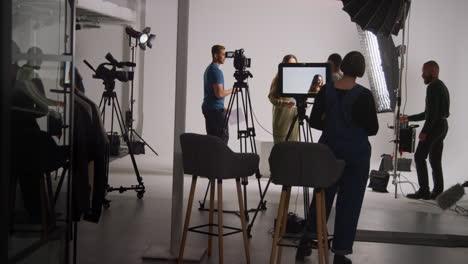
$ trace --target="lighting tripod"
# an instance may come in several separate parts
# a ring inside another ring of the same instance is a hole
[[[246,80],[253,77],[249,71],[243,70],[237,70],[234,74],[236,81],[233,87],[233,92],[230,98],[224,122],[224,126],[227,130],[229,122],[229,119],[232,113],[234,104],[236,105],[237,125],[237,138],[240,144],[240,152],[248,152],[249,150],[248,144],[250,147],[250,153],[257,153],[257,149],[255,139],[256,134],[253,119],[253,114],[250,93],[248,84]],[[260,211],[266,210],[266,201],[264,201],[264,196],[262,196],[262,188],[260,180],[261,175],[258,169],[256,175],[260,197],[261,199],[259,205],[256,209],[245,210],[245,217],[248,222],[249,220],[249,212],[255,212],[256,214]],[[248,178],[244,177],[242,180],[244,200],[244,208],[247,208],[247,192]],[[209,183],[208,184],[203,201],[199,201],[200,206],[199,210],[208,210],[204,207],[209,189],[211,187]],[[243,117],[245,120],[245,127],[241,128],[240,120],[241,106],[243,111]],[[223,211],[226,213],[230,213],[239,214],[239,211]]]
[[[400,175],[398,171],[398,156],[400,141],[400,129],[401,125],[400,121],[401,107],[401,93],[403,80],[403,76],[405,64],[405,60],[406,48],[405,44],[406,28],[406,17],[410,3],[407,1],[405,1],[403,11],[403,17],[402,26],[403,30],[402,39],[402,45],[399,46],[400,64],[399,84],[396,90],[397,107],[396,108],[394,120],[394,134],[395,132],[394,149],[393,171],[392,173],[393,179],[392,184],[393,182],[395,188],[394,190],[395,200],[398,196],[398,184],[406,182],[400,182]]]
[[[285,141],[288,141],[297,122],[299,127],[299,141],[309,142],[313,142],[312,132],[311,128],[309,124],[309,120],[306,114],[307,104],[307,98],[302,97],[300,98],[295,98],[296,101],[297,113],[292,122],[289,128]],[[304,218],[307,219],[309,218],[310,196],[309,192],[309,188],[305,187],[303,188],[304,202]],[[260,201],[252,220],[249,225],[247,229],[249,236],[254,223],[262,205]],[[266,186],[263,193],[261,193],[261,201],[263,200],[266,194],[271,183],[271,176]]]
[[[126,113],[126,121],[125,123],[128,128],[129,139],[132,145],[136,143],[135,136],[142,142],[144,146],[147,146],[157,157],[158,154],[144,139],[141,135],[137,133],[133,127],[134,105],[135,101],[134,96],[134,82],[133,78],[130,82],[130,109]],[[131,50],[131,62],[136,66],[136,53],[135,49],[139,46],[139,42],[137,38],[133,44],[132,42],[132,37],[129,36],[129,46]],[[134,67],[132,67],[132,72],[134,72]],[[139,152],[134,154],[140,154]]]

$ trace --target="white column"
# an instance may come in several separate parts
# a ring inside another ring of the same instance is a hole
[[[183,224],[183,204],[184,178],[182,158],[182,153],[179,139],[181,134],[185,132],[186,106],[187,81],[188,48],[189,26],[189,0],[178,0],[177,44],[176,65],[176,81],[175,104],[174,109],[175,113],[174,132],[173,180],[172,193],[171,230],[170,247],[152,246],[148,248],[143,257],[145,259],[155,259],[160,260],[164,259],[173,260],[177,259],[181,240]],[[206,252],[206,248],[196,248],[186,247],[184,256],[184,260],[200,262]]]
[[[178,0],[178,23],[177,28],[176,81],[175,104],[174,141],[173,174],[172,199],[171,226],[171,241],[170,250],[175,254],[179,248],[183,223],[182,224],[183,214],[183,191],[184,177],[182,159],[182,153],[179,138],[181,134],[185,132],[186,112],[187,77],[188,49],[189,21],[189,0]]]

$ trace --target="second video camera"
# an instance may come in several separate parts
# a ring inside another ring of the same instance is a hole
[[[103,80],[105,84],[111,83],[116,79],[122,82],[126,82],[130,81],[134,79],[134,71],[117,70],[117,68],[131,67],[135,67],[137,64],[130,62],[120,62],[115,59],[109,52],[105,57],[108,62],[101,63],[96,70],[85,60],[85,64],[92,69],[95,73],[92,78]]]
[[[247,68],[251,67],[251,60],[250,58],[246,58],[244,54],[244,49],[238,49],[240,50],[230,51],[226,52],[226,58],[234,58],[234,63],[233,63],[236,70],[240,71],[244,71]]]

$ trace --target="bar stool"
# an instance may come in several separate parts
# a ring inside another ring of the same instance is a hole
[[[281,263],[282,251],[282,247],[277,244],[281,235],[285,233],[287,216],[290,196],[292,186],[315,188],[316,198],[317,220],[317,235],[319,259],[319,263],[322,264],[325,259],[325,264],[329,264],[328,243],[328,235],[326,219],[325,200],[325,193],[324,189],[331,186],[337,182],[341,175],[345,166],[344,161],[336,159],[331,150],[325,145],[317,143],[293,142],[282,142],[275,145],[272,150],[269,160],[271,175],[271,179],[274,184],[283,185],[281,195],[270,258],[270,264],[275,263],[275,258],[277,247],[278,251],[276,263]]]
[[[250,255],[247,236],[245,215],[241,190],[240,178],[251,176],[257,171],[259,163],[259,155],[250,153],[235,153],[220,139],[214,136],[185,133],[180,136],[183,160],[184,173],[193,175],[190,191],[178,261],[181,264],[183,260],[184,252],[188,231],[204,234],[208,236],[208,256],[211,256],[212,246],[212,236],[218,236],[219,256],[219,263],[223,263],[223,236],[231,235],[242,232],[247,263],[250,263]],[[211,184],[210,201],[209,224],[189,228],[191,212],[193,203],[196,184],[198,177],[205,177],[209,179]],[[222,182],[227,179],[235,179],[241,220],[241,229],[227,226],[223,226],[222,207]],[[213,224],[215,187],[215,180],[217,180],[218,192],[218,224]],[[205,232],[197,230],[209,226],[209,232]],[[218,227],[218,234],[213,233],[213,227]],[[230,231],[224,235],[224,229],[229,229]]]

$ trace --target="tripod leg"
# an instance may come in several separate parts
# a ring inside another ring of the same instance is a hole
[[[260,204],[262,204],[261,208],[262,210],[266,210],[266,202],[264,201],[264,197],[262,195],[262,188],[260,180],[260,177],[258,177],[257,180],[258,186],[260,197]]]
[[[104,92],[100,104],[101,105],[102,103],[101,116],[103,124],[105,124],[106,120],[106,106],[109,99],[110,98],[106,97],[106,92]],[[106,155],[105,160],[105,176],[107,184],[106,190],[107,189],[109,189],[108,181],[109,175],[109,165],[110,149],[108,145],[105,155]],[[112,136],[111,139],[112,141]]]
[[[140,175],[136,162],[131,144],[128,137],[128,132],[125,126],[124,125],[124,120],[121,111],[120,105],[118,100],[117,97],[114,97],[115,103],[116,103],[116,107],[114,107],[115,111],[116,111],[117,119],[121,129],[121,131],[127,144],[132,163],[139,185],[143,185],[142,178]],[[144,185],[143,187],[143,192],[144,190]]]
[[[135,131],[133,129],[129,132],[131,132],[131,134],[135,134],[147,147],[151,149],[151,150],[155,155],[159,156],[157,152],[143,139],[141,135],[140,135]]]
[[[303,187],[304,211],[304,217],[306,221],[309,219],[309,209],[310,205],[309,188],[307,187]]]
[[[308,131],[310,135],[310,142],[314,142],[313,138],[312,129],[310,126],[310,125],[307,121]]]
[[[243,177],[243,182],[242,182],[244,189],[244,208],[248,208],[247,201],[247,190],[248,180],[246,176],[244,179]],[[245,212],[245,219],[248,223],[249,220],[248,209],[246,209]]]
[[[224,123],[224,127],[226,127],[227,128],[229,124],[229,119],[231,115],[232,109],[232,108],[234,104],[235,97],[237,97],[237,93],[233,93],[230,97],[228,104],[227,112],[226,113]],[[234,89],[237,89],[235,86]]]
[[[293,119],[293,120],[289,128],[287,136],[286,135],[285,141],[289,141],[289,139],[291,135],[295,125],[298,119],[298,115],[296,115]]]
[[[248,230],[249,237],[251,237],[251,230],[258,214],[262,206],[262,201],[263,201],[265,197],[269,187],[271,183],[271,178],[270,178],[263,192],[261,198],[262,196],[260,203],[258,205],[251,222],[250,223],[247,230]]]
[[[66,173],[69,167],[69,163],[67,163],[63,168],[58,185],[55,192],[54,199],[54,206],[57,203],[60,192],[66,175]]]
[[[203,210],[205,208],[205,204],[209,190],[210,190],[210,186],[212,189],[214,186],[213,184],[212,186],[212,181],[210,180],[207,185],[206,191],[204,197],[203,202],[199,201],[200,206],[199,209],[199,210]]]
[[[107,97],[102,97],[104,98],[101,98],[100,106],[99,106],[101,110],[101,116],[103,123],[104,124],[105,124],[106,116],[106,111]],[[102,104],[102,109],[101,107]]]

